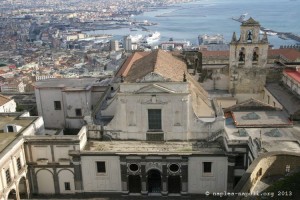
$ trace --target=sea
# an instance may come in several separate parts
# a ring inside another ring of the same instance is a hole
[[[233,32],[237,32],[237,37],[240,33],[240,23],[231,18],[237,18],[241,15],[247,13],[246,18],[251,17],[260,23],[261,26],[279,32],[291,32],[300,35],[300,23],[299,19],[300,13],[300,0],[213,0],[198,0],[192,2],[173,5],[168,8],[160,9],[156,9],[131,17],[133,21],[146,21],[157,23],[157,25],[145,27],[151,32],[157,31],[161,33],[160,42],[167,41],[171,38],[174,40],[185,40],[189,41],[193,44],[198,44],[198,36],[205,34],[211,35],[218,34],[222,34],[224,37],[226,42],[230,42],[232,37]],[[122,28],[122,30],[103,30],[98,32],[102,33],[111,34],[115,36],[122,36],[128,34],[141,34],[146,35],[150,33],[140,30],[131,32],[129,28]],[[282,45],[294,45],[300,43],[293,40],[284,40],[277,37],[279,36],[268,36],[269,42],[274,48],[278,48]]]

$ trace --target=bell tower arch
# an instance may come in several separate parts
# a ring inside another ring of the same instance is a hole
[[[241,24],[240,29],[240,36],[238,40],[234,32],[230,45],[230,59],[229,74],[230,78],[229,85],[229,92],[240,101],[246,100],[252,97],[258,99],[262,98],[263,89],[266,81],[266,75],[267,71],[266,68],[268,53],[269,44],[266,34],[261,37],[260,34],[260,24],[252,18],[250,18]]]

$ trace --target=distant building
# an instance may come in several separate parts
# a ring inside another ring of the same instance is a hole
[[[166,41],[168,42],[163,42],[159,45],[161,45],[161,49],[166,50],[181,50],[190,46],[190,42],[188,41]]]
[[[123,47],[125,51],[129,51],[133,50],[132,47],[132,40],[130,36],[124,36],[123,41]]]
[[[113,51],[118,51],[119,49],[119,42],[116,40],[110,40],[110,50]]]
[[[36,96],[38,112],[40,116],[43,116],[45,123],[45,128],[64,128],[79,129],[85,124],[84,117],[87,116],[91,116],[93,110],[97,104],[104,92],[108,87],[110,81],[109,79],[102,81],[98,79],[94,78],[83,78],[81,79],[50,79],[36,82],[35,92]]]
[[[23,137],[42,133],[44,130],[42,117],[31,117],[26,113],[0,113],[0,137],[1,141],[0,150],[1,183],[0,186],[1,191],[3,191],[0,195],[0,199],[28,199],[30,196],[30,189],[28,168],[25,153],[25,147]]]
[[[208,36],[210,35],[205,34],[204,35],[200,35],[198,36],[199,44],[200,45],[218,44],[224,44],[225,42],[223,35],[219,34],[215,35]]]
[[[7,82],[3,83],[0,87],[0,91],[3,92],[19,92],[21,93],[25,92],[25,88],[26,86],[23,81],[14,80],[10,82]]]

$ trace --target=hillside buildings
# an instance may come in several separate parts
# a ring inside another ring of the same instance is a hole
[[[212,74],[204,73],[198,52],[196,56],[187,54],[185,56],[160,50],[148,52],[134,52],[116,73],[115,77],[102,80],[95,78],[69,79],[54,79],[42,80],[37,83],[35,90],[39,114],[43,117],[32,117],[25,113],[1,113],[0,118],[0,137],[3,137],[0,153],[0,162],[2,171],[0,185],[1,189],[0,198],[5,199],[11,198],[18,199],[22,196],[50,194],[63,195],[70,195],[114,193],[126,196],[189,196],[215,192],[234,191],[238,188],[242,191],[253,191],[258,181],[269,175],[285,175],[287,167],[292,172],[300,167],[299,123],[293,121],[299,116],[296,98],[298,98],[298,68],[286,68],[283,72],[281,87],[287,87],[292,101],[283,102],[275,95],[282,93],[275,92],[266,84],[269,74],[267,68],[271,71],[268,62],[268,45],[266,36],[260,39],[257,32],[259,23],[250,19],[241,25],[241,36],[239,41],[234,34],[227,60],[228,67],[213,64]],[[205,90],[203,86],[217,88],[222,87],[228,92],[214,93]],[[206,82],[209,75],[215,80],[211,83]],[[292,102],[295,107],[294,111],[287,105]],[[194,68],[188,69],[193,60]],[[222,57],[215,62],[223,62]],[[265,102],[265,94],[269,100]]]

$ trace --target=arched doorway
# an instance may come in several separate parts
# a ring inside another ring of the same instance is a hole
[[[148,172],[148,192],[151,193],[160,193],[161,191],[161,173],[157,170],[153,169]]]
[[[141,179],[139,175],[129,175],[128,177],[129,193],[141,193]]]
[[[177,176],[169,176],[168,179],[168,192],[171,193],[180,193],[181,191],[181,179],[179,175],[175,175]]]
[[[19,182],[19,194],[21,199],[27,199],[28,197],[27,186],[25,177],[22,177]]]
[[[7,199],[10,200],[17,200],[17,195],[15,190],[13,189],[9,192],[8,197]]]

